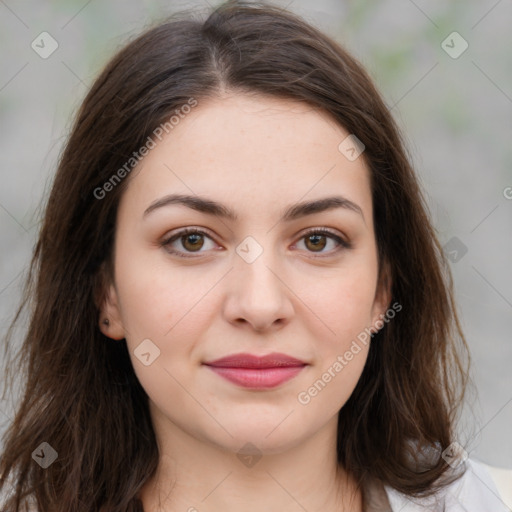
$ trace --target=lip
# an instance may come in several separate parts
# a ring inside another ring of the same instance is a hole
[[[202,363],[209,367],[213,372],[231,382],[246,388],[259,389],[266,389],[273,388],[289,380],[298,374],[308,363],[282,353],[274,353],[260,356],[244,353],[230,355],[213,361]]]

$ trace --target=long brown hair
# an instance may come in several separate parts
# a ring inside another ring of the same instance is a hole
[[[32,496],[39,511],[118,512],[138,510],[137,493],[156,470],[159,456],[148,408],[148,397],[135,376],[124,339],[117,342],[103,336],[98,327],[103,267],[111,270],[113,239],[118,202],[129,179],[126,162],[171,115],[189,101],[216,97],[221,90],[256,93],[301,101],[324,111],[365,145],[363,156],[370,173],[379,266],[389,265],[393,300],[404,308],[374,336],[360,381],[339,414],[338,461],[361,484],[376,479],[410,496],[432,493],[451,469],[439,453],[454,441],[454,425],[468,382],[469,355],[454,303],[451,275],[398,128],[367,73],[340,45],[295,15],[271,5],[230,1],[210,12],[206,20],[176,15],[150,28],[132,40],[111,59],[92,86],[77,113],[67,144],[62,152],[32,260],[23,302],[5,340],[11,344],[13,327],[28,306],[30,315],[27,332],[18,354],[7,366],[10,385],[15,372],[24,378],[22,398],[14,419],[4,435],[0,488],[14,482],[13,494],[3,511],[16,512],[26,496]],[[44,469],[34,462],[32,454],[45,441],[59,454],[54,463]],[[111,183],[107,193],[98,193],[124,165],[124,179]],[[410,462],[426,449],[437,455],[426,462]]]

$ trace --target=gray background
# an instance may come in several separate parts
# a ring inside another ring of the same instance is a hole
[[[512,316],[512,170],[511,122],[512,118],[512,31],[512,4],[510,0],[466,1],[386,0],[381,2],[320,0],[273,1],[298,13],[343,44],[363,63],[374,79],[402,129],[426,194],[439,238],[453,259],[451,263],[461,317],[473,359],[472,375],[479,397],[471,397],[464,413],[460,440],[469,443],[471,456],[492,465],[512,468],[512,373],[509,368],[512,358],[511,322]],[[38,227],[39,207],[51,180],[73,114],[99,71],[116,49],[150,22],[187,7],[209,8],[206,1],[187,2],[141,1],[28,1],[0,0],[0,137],[1,159],[0,204],[0,330],[4,334],[17,304]],[[46,30],[60,45],[54,53],[44,60],[30,46]],[[0,432],[12,417],[13,399],[0,402]],[[457,59],[447,53],[462,50],[462,40],[447,36],[456,30],[469,46]]]

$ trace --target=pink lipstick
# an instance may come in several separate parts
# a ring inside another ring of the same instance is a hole
[[[266,389],[275,387],[289,380],[298,374],[308,364],[289,355],[278,353],[274,353],[263,356],[259,356],[243,353],[235,354],[212,361],[203,363],[218,375],[234,383],[243,387],[255,389]]]

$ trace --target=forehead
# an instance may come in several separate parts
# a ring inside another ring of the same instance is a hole
[[[251,205],[268,209],[277,204],[288,204],[338,193],[361,204],[361,209],[371,209],[371,202],[368,171],[362,157],[350,161],[339,148],[350,134],[328,114],[310,105],[287,99],[239,94],[231,94],[223,97],[199,101],[197,106],[181,118],[144,158],[139,165],[141,171],[131,174],[127,195],[147,202],[167,193],[202,194],[219,199],[224,203],[232,205],[234,210]]]

